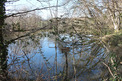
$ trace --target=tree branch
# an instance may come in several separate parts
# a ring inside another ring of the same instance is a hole
[[[40,28],[33,30],[33,31],[21,36],[11,40],[7,42],[7,46],[8,45],[16,40],[17,40],[24,37],[28,36],[32,33],[34,33],[43,29],[43,30],[46,29],[51,29],[47,26],[49,25],[42,27],[44,28]]]
[[[115,78],[115,77],[112,72],[110,68],[107,64],[103,62],[103,63],[108,69],[113,78]]]
[[[40,8],[36,8],[31,10],[20,12],[15,13],[8,15],[5,16],[5,18],[10,17],[14,16],[12,17],[19,15],[27,13],[34,11],[47,9],[49,8],[60,7],[64,5],[63,3],[63,5],[53,6]]]

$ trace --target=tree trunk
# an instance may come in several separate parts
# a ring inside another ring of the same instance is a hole
[[[66,73],[64,81],[68,81],[68,61],[67,52],[65,52],[65,56],[66,60],[65,62],[66,66]]]
[[[111,17],[113,24],[115,32],[118,32],[119,30],[120,23],[120,19],[116,17],[117,18]]]
[[[5,4],[6,0],[0,0],[0,80],[5,81],[7,80],[7,51],[6,46],[4,42],[3,35],[3,31],[5,16]]]

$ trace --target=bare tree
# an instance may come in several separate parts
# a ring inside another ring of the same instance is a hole
[[[108,29],[113,27],[114,30],[118,32],[120,30],[121,22],[121,15],[122,11],[121,0],[100,0],[102,1],[96,0],[77,0],[75,5],[77,6],[74,6],[74,8],[75,9],[74,12],[80,12],[76,15],[78,16],[85,17],[83,16],[87,17],[88,20],[88,18],[93,19],[91,20],[95,22],[94,23],[88,22],[89,23],[95,27],[92,28],[96,28],[100,30],[100,29],[106,27],[107,25]]]
[[[26,34],[18,37],[9,41],[4,40],[3,30],[5,26],[5,19],[9,17],[13,17],[22,16],[20,15],[25,14],[33,11],[40,10],[48,9],[51,8],[60,7],[63,5],[49,6],[50,7],[46,6],[48,7],[37,8],[25,11],[21,11],[9,14],[6,15],[5,4],[8,3],[12,3],[20,0],[1,0],[0,3],[0,79],[2,79],[2,81],[6,81],[7,79],[7,53],[8,55],[7,50],[8,43],[9,45],[10,43],[11,42],[21,38],[27,36],[28,34],[29,36],[31,32],[32,33],[45,28],[48,26],[45,26],[41,28],[37,29]]]

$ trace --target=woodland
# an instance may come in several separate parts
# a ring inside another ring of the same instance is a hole
[[[28,4],[32,1],[39,4],[39,8],[34,2],[31,8],[26,5],[15,5],[22,8],[17,8],[14,4],[20,1],[25,1],[23,0],[0,0],[0,81],[122,81],[122,69],[121,71],[122,65],[122,0],[29,0],[25,0]],[[11,5],[11,9],[8,9],[7,5]],[[45,10],[48,12],[42,12]],[[47,13],[47,17],[45,16]]]

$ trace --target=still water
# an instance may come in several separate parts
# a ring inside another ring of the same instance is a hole
[[[74,80],[81,81],[102,81],[102,78],[107,76],[108,75],[108,71],[107,70],[101,62],[101,61],[105,60],[106,56],[105,50],[101,44],[100,45],[98,41],[91,40],[90,37],[92,36],[86,36],[82,37],[82,39],[76,35],[71,36],[66,34],[62,34],[58,36],[52,36],[54,35],[49,36],[45,35],[46,36],[40,36],[40,34],[36,35],[32,35],[19,40],[15,41],[15,43],[10,44],[8,48],[8,65],[9,75],[12,77],[14,77],[29,80],[39,80],[50,81],[48,80],[55,81],[76,81]]]

